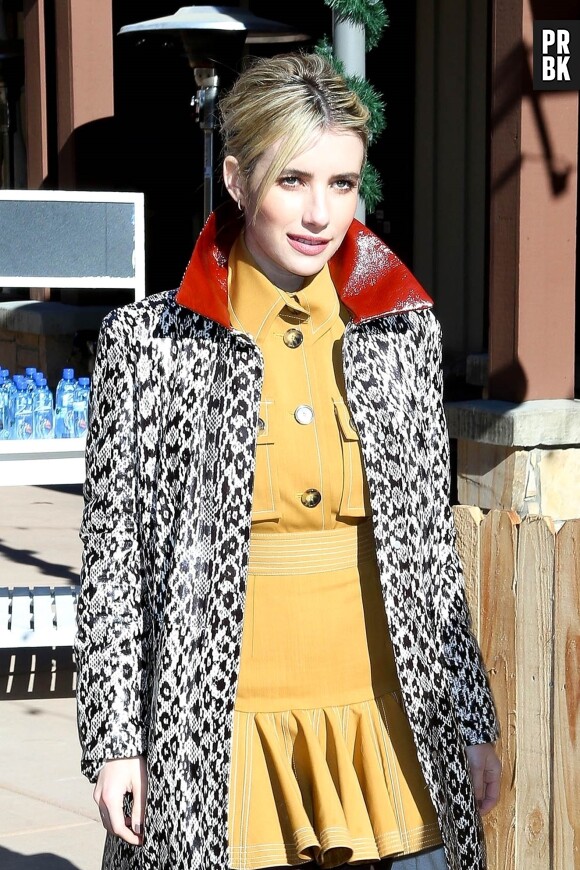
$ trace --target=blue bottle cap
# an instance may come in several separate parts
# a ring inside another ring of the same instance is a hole
[[[38,385],[41,386],[41,387],[46,385],[47,383],[47,379],[44,377],[40,377],[38,380]]]
[[[74,369],[72,368],[64,368],[63,371],[63,377],[65,380],[69,380],[74,378]]]
[[[27,377],[35,374],[37,371],[36,367],[26,367],[25,372]]]
[[[79,385],[84,386],[88,386],[91,380],[87,377],[80,377],[78,380]]]

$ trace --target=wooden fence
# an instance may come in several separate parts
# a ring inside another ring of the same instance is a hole
[[[529,517],[523,520],[513,512],[496,510],[485,514],[477,507],[456,506],[454,510],[458,534],[458,545],[465,569],[468,600],[492,686],[502,730],[499,745],[504,771],[501,801],[497,809],[484,818],[490,870],[580,870],[580,520],[567,520],[557,532],[549,517]]]

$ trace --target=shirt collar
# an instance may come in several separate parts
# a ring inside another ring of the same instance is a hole
[[[294,292],[287,292],[274,285],[257,266],[243,240],[241,233],[232,246],[228,262],[228,311],[232,326],[250,334],[259,342],[265,338],[277,317],[285,308],[289,309],[303,321],[310,320],[311,332],[315,341],[330,328],[339,315],[340,309],[339,300],[327,266],[311,278],[306,278],[301,288]]]

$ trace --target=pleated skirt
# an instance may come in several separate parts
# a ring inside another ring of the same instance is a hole
[[[411,731],[402,704],[377,569],[371,521],[323,532],[252,535],[239,679],[235,706],[228,816],[229,866],[235,870],[254,870],[316,861],[323,868],[411,853],[441,843],[435,812],[418,762]]]

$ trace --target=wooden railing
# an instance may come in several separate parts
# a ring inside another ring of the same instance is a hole
[[[557,528],[549,517],[529,517],[523,520],[513,512],[496,510],[485,514],[477,507],[456,506],[454,510],[458,536],[458,545],[464,566],[469,604],[496,702],[502,734],[498,745],[504,770],[501,800],[497,809],[484,818],[490,870],[580,870],[580,520],[567,520]]]

